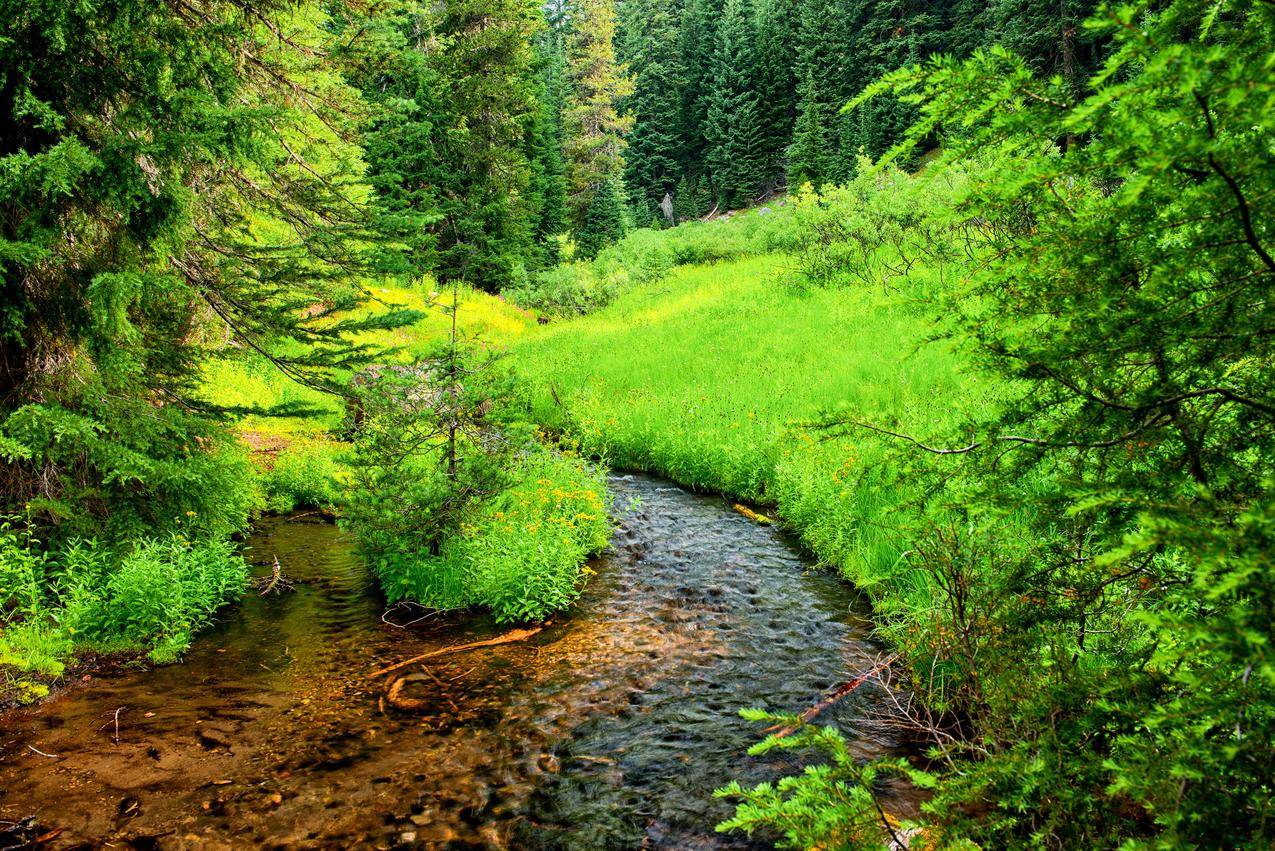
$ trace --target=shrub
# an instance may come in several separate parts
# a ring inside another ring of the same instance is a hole
[[[881,777],[892,775],[905,777],[920,787],[933,786],[933,777],[912,767],[902,758],[859,763],[843,735],[836,728],[808,725],[795,716],[775,715],[759,710],[741,710],[745,719],[794,729],[790,736],[771,735],[748,750],[755,757],[776,750],[810,750],[827,757],[827,762],[807,766],[801,773],[745,790],[737,780],[716,791],[715,796],[738,801],[735,816],[717,826],[719,832],[740,831],[751,834],[760,827],[777,831],[782,837],[775,846],[793,849],[834,848],[840,849],[893,847],[892,843],[909,825],[895,823],[876,799],[875,787]]]
[[[581,315],[593,311],[610,301],[611,296],[607,292],[604,284],[594,273],[592,266],[586,263],[566,263],[531,275],[514,286],[505,290],[503,294],[520,307],[553,316]]]
[[[610,532],[602,473],[577,459],[553,455],[541,448],[524,457],[511,474],[512,486],[484,503],[455,533],[444,539],[437,554],[388,537],[381,538],[373,560],[390,601],[409,599],[435,609],[481,607],[490,610],[498,622],[538,621],[568,606],[578,597],[587,574],[586,557],[606,547]]]
[[[296,442],[278,454],[270,468],[261,474],[261,483],[264,494],[266,511],[283,514],[302,507],[324,508],[335,505],[340,501],[344,471],[336,456],[340,450],[336,444],[317,442]]]
[[[151,660],[158,663],[172,662],[188,647],[195,632],[210,624],[214,613],[226,603],[238,598],[250,577],[245,563],[228,542],[218,541],[192,544],[178,536],[141,542],[127,553],[101,584],[95,575],[69,575],[68,601],[62,623],[77,642],[103,650],[148,649]]]

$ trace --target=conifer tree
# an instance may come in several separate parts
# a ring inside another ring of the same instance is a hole
[[[104,4],[67,4],[58,0],[0,1],[0,120],[6,128],[0,139],[0,388],[0,512],[25,515],[43,532],[102,536],[107,540],[153,534],[183,519],[185,534],[223,535],[245,522],[244,471],[229,460],[217,412],[202,399],[201,369],[212,353],[207,340],[227,338],[313,388],[336,391],[335,368],[357,364],[366,354],[345,334],[389,321],[339,321],[332,315],[363,300],[357,277],[377,256],[394,254],[393,243],[367,253],[360,247],[382,241],[349,179],[358,176],[358,156],[347,144],[362,106],[342,80],[316,72],[311,58],[326,53],[328,21],[312,7],[293,12],[279,3],[254,4],[251,19],[241,3],[208,0],[196,16],[172,4],[127,0]]]
[[[680,117],[678,128],[681,171],[683,176],[699,177],[705,174],[706,129],[713,74],[713,60],[716,48],[716,32],[720,8],[714,0],[686,0],[682,11],[678,37],[679,66],[677,76],[680,92]]]
[[[944,20],[938,9],[924,0],[854,0],[847,19],[856,29],[852,50],[856,73],[849,91],[842,92],[845,99],[855,96],[867,85],[886,73],[921,61],[941,49]],[[841,132],[834,158],[833,178],[842,181],[853,175],[861,149],[870,158],[876,159],[898,142],[915,120],[916,110],[891,94],[860,106],[840,119]]]
[[[826,108],[820,99],[813,71],[808,70],[800,88],[801,98],[787,161],[787,176],[790,187],[795,189],[809,182],[817,188],[827,179],[830,167],[829,152],[830,140]]]
[[[605,185],[613,186],[621,178],[624,166],[625,135],[632,125],[632,119],[619,113],[618,104],[633,91],[632,82],[616,58],[614,41],[616,30],[615,8],[611,0],[582,0],[573,10],[567,60],[568,94],[564,117],[565,143],[571,217],[576,228],[583,228],[595,194]]]
[[[531,183],[528,191],[533,222],[533,237],[544,265],[551,265],[558,261],[558,236],[568,232],[567,209],[567,181],[562,149],[563,141],[563,97],[565,66],[564,31],[551,23],[536,41],[536,52],[540,70],[538,93],[539,108],[536,112],[530,136]]]
[[[579,256],[585,259],[593,259],[601,249],[617,241],[624,236],[627,229],[624,207],[621,197],[621,193],[616,181],[608,180],[601,183],[594,191],[577,236],[577,249]]]
[[[438,241],[440,279],[463,278],[492,291],[509,281],[513,263],[525,254],[531,242],[530,211],[526,203],[530,169],[527,154],[527,137],[537,105],[531,39],[543,20],[535,0],[451,0],[426,7],[419,22],[425,27],[419,43],[438,79],[438,98],[444,113],[436,134],[439,217],[434,228]]]
[[[677,83],[677,51],[676,24],[672,0],[634,0],[622,7],[619,50],[621,61],[634,73],[634,92],[625,104],[634,121],[625,155],[625,184],[634,205],[639,208],[637,221],[644,222],[658,212],[658,205],[666,193],[676,186],[679,168],[678,158],[680,93]]]
[[[757,23],[757,56],[758,76],[756,81],[759,103],[759,117],[765,177],[768,184],[774,183],[783,173],[783,160],[794,129],[798,103],[797,88],[798,84],[796,48],[799,22],[792,0],[760,0]]]
[[[766,167],[758,94],[756,90],[757,68],[753,6],[751,0],[727,0],[718,31],[705,133],[707,144],[706,157],[719,205],[729,208],[748,203],[765,183]]]

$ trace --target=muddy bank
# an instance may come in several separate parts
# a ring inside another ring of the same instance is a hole
[[[444,656],[404,669],[407,712],[384,703],[385,679],[368,676],[378,666],[503,632],[481,618],[431,617],[403,629],[386,624],[370,575],[336,527],[307,518],[271,522],[251,540],[253,558],[269,563],[276,555],[299,587],[287,596],[248,598],[193,647],[184,664],[150,671],[110,673],[92,689],[73,689],[41,707],[6,714],[0,734],[0,820],[33,817],[47,848],[109,842],[140,847],[290,847],[681,848],[768,848],[766,839],[717,835],[712,826],[733,810],[710,792],[735,776],[751,783],[794,768],[790,754],[756,760],[743,753],[759,733],[735,714],[746,705],[796,712],[812,704],[848,670],[861,670],[880,650],[869,642],[864,610],[838,578],[815,571],[778,531],[751,523],[719,498],[695,495],[652,478],[625,475],[611,481],[622,520],[611,552],[593,562],[596,574],[578,606],[526,641]],[[897,744],[866,722],[874,696],[865,688],[824,716],[841,724],[865,757],[892,752]],[[891,805],[906,814],[916,803],[900,792]]]

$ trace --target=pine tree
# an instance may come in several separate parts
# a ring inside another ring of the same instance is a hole
[[[539,250],[541,264],[547,266],[558,262],[558,237],[568,231],[567,211],[567,180],[562,150],[563,138],[563,97],[565,66],[564,34],[561,27],[550,25],[536,42],[537,59],[541,69],[537,100],[539,104],[530,135],[531,180],[528,192],[533,221],[533,238]]]
[[[594,259],[600,250],[622,238],[627,230],[625,213],[620,191],[615,181],[609,180],[601,183],[592,194],[591,202],[585,214],[576,238],[578,255],[585,259]]]
[[[684,176],[678,183],[674,198],[674,215],[675,223],[680,223],[697,219],[702,213],[698,205],[696,180]]]
[[[830,167],[830,138],[825,105],[821,102],[813,71],[808,71],[801,85],[801,98],[791,144],[788,150],[787,175],[790,187],[795,189],[805,183],[810,183],[817,188],[828,178]]]
[[[678,36],[678,66],[677,77],[680,94],[680,117],[678,128],[681,174],[685,176],[701,176],[705,173],[706,131],[709,101],[711,94],[717,27],[720,8],[714,0],[686,0],[682,13]]]
[[[758,76],[752,0],[727,0],[718,31],[705,134],[708,145],[706,157],[719,205],[729,208],[748,203],[765,184],[766,168],[759,103],[755,83]]]
[[[620,27],[620,60],[634,71],[634,92],[625,105],[634,120],[625,155],[625,185],[635,207],[641,207],[637,221],[644,222],[657,212],[659,201],[676,185],[679,169],[678,157],[680,92],[677,83],[677,54],[676,21],[671,0],[635,0],[622,7]]]
[[[509,281],[513,264],[525,255],[531,243],[530,211],[525,204],[530,172],[527,154],[529,132],[537,106],[535,71],[531,47],[532,37],[543,19],[534,0],[453,0],[430,6],[415,19],[416,48],[423,52],[436,81],[439,113],[434,132],[435,164],[427,179],[433,183],[438,199],[436,223],[431,228],[438,242],[438,274],[441,279],[463,278],[493,292]]]
[[[797,57],[796,53],[799,19],[795,12],[793,0],[761,0],[757,23],[757,47],[759,118],[765,176],[768,184],[774,183],[784,173],[783,163],[797,114]]]
[[[848,99],[885,73],[919,62],[941,49],[945,21],[938,9],[924,0],[854,0],[847,18],[855,26],[856,32],[852,48],[858,75],[852,90],[844,93]],[[837,148],[834,155],[833,179],[844,180],[853,175],[861,149],[870,158],[876,159],[897,143],[916,118],[915,108],[891,95],[873,100],[842,117]]]
[[[576,228],[583,228],[596,194],[602,186],[613,186],[623,173],[625,140],[624,135],[632,126],[632,118],[619,114],[618,103],[633,92],[632,82],[616,59],[614,42],[616,27],[613,0],[582,0],[574,10],[567,58],[568,94],[564,115],[565,139],[571,217]]]
[[[358,276],[372,271],[364,246],[382,244],[360,199],[358,155],[345,141],[355,131],[348,118],[362,111],[355,93],[330,74],[317,73],[311,58],[328,52],[328,21],[313,8],[291,13],[266,3],[250,23],[238,3],[208,1],[197,16],[171,4],[126,0],[105,4],[67,4],[58,0],[0,1],[0,120],[6,128],[0,146],[0,271],[4,285],[0,293],[0,512],[26,515],[41,531],[120,538],[155,534],[183,520],[183,534],[224,535],[246,521],[245,470],[231,462],[217,410],[205,402],[200,381],[212,340],[229,340],[285,373],[318,389],[337,391],[335,368],[355,364],[366,354],[345,333],[389,321],[337,321],[332,313],[361,303]],[[393,255],[393,243],[378,245],[375,255]]]

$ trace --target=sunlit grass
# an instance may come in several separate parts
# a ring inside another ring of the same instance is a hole
[[[965,407],[990,403],[994,391],[963,370],[960,358],[945,345],[926,342],[931,330],[923,314],[893,292],[865,287],[797,292],[784,285],[790,263],[783,255],[767,255],[733,262],[678,268],[661,282],[628,292],[599,314],[552,325],[514,345],[516,365],[535,384],[535,417],[578,438],[584,450],[605,456],[616,467],[650,470],[692,487],[772,504],[817,554],[864,585],[889,574],[900,559],[907,538],[891,511],[904,497],[896,484],[888,484],[880,439],[867,432],[840,440],[826,440],[806,426],[827,413],[847,411],[881,423],[904,423],[923,434],[941,432]]]
[[[338,430],[345,412],[341,399],[295,382],[261,357],[249,353],[233,352],[232,356],[208,362],[204,374],[205,397],[210,403],[230,407],[267,409],[283,405],[300,405],[318,412],[317,416],[287,417],[248,415],[238,421],[240,433],[286,440],[301,437],[320,437]],[[396,329],[363,333],[354,338],[359,343],[397,349],[395,359],[406,360],[423,355],[450,332],[451,318],[444,309],[451,305],[452,291],[436,292],[432,281],[427,279],[412,287],[380,286],[371,289],[371,299],[364,306],[341,317],[354,319],[400,307],[422,312],[422,319],[411,325]],[[467,287],[460,289],[459,327],[462,333],[500,349],[536,327],[536,315],[502,299]]]

